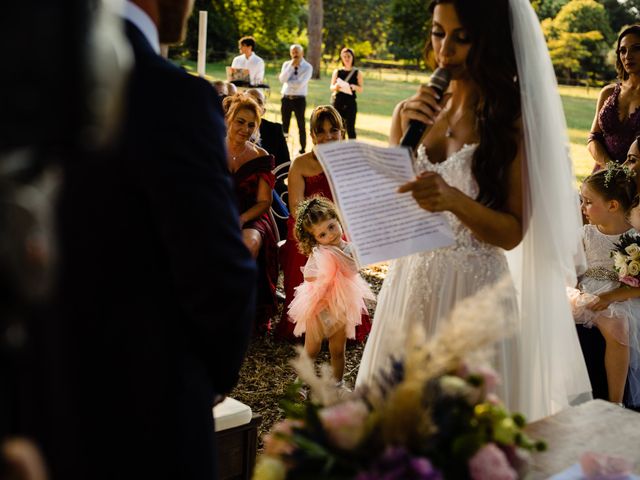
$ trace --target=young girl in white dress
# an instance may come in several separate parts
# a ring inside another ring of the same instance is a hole
[[[295,324],[294,335],[299,336],[305,334],[304,349],[312,359],[316,358],[321,348],[323,339],[328,338],[333,375],[338,384],[342,385],[344,369],[346,338],[355,339],[355,327],[361,324],[361,313],[367,311],[363,299],[371,299],[375,298],[367,284],[360,276],[352,254],[351,245],[343,239],[343,232],[335,206],[332,202],[321,196],[314,196],[300,202],[296,212],[295,234],[301,252],[309,257],[303,271],[305,281],[295,289],[295,296],[289,307],[289,316]]]
[[[575,321],[588,327],[598,327],[605,340],[605,355],[604,360],[610,401],[622,404],[627,378],[629,387],[626,402],[631,405],[640,405],[640,365],[638,328],[640,324],[640,288],[622,285],[614,268],[614,260],[611,253],[624,234],[631,235],[637,234],[628,220],[636,188],[635,183],[629,175],[629,170],[615,167],[606,170],[602,170],[586,178],[581,188],[582,211],[591,224],[583,225],[582,234],[587,260],[587,271],[579,278],[578,289],[568,289]]]

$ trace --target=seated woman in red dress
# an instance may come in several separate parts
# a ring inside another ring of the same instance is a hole
[[[223,105],[227,130],[227,150],[229,167],[235,182],[235,187],[238,199],[243,240],[258,264],[258,287],[255,329],[259,332],[270,330],[270,319],[276,314],[277,302],[275,293],[278,274],[277,243],[274,225],[269,215],[275,178],[272,172],[274,165],[274,158],[267,152],[250,141],[253,134],[259,127],[261,119],[261,109],[253,99],[245,95],[239,94],[225,98]]]
[[[325,173],[312,150],[295,158],[290,169],[288,177],[288,200],[290,214],[287,225],[287,235],[286,242],[281,250],[281,261],[284,277],[284,287],[286,297],[280,321],[276,327],[275,334],[279,338],[293,342],[299,342],[300,338],[294,337],[293,332],[295,325],[289,318],[287,313],[288,307],[294,296],[294,289],[303,282],[302,268],[306,263],[307,257],[299,252],[297,242],[294,235],[295,220],[294,215],[298,205],[303,199],[315,195],[321,195],[333,201],[329,185]],[[310,125],[311,137],[314,145],[343,140],[345,131],[341,115],[331,106],[317,106],[313,111],[310,118]],[[368,314],[362,314],[362,324],[356,328],[356,341],[363,342],[366,338],[371,328],[371,322]]]

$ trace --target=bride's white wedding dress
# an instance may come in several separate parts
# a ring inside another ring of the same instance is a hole
[[[366,344],[357,378],[357,384],[370,383],[381,370],[389,367],[391,357],[402,359],[407,334],[412,331],[415,324],[422,324],[428,337],[432,336],[458,301],[471,296],[484,287],[495,283],[510,272],[503,249],[478,241],[471,232],[453,213],[445,212],[455,236],[455,245],[405,257],[392,262],[379,295],[372,330]],[[432,171],[437,173],[450,185],[460,190],[471,198],[477,198],[478,187],[471,170],[472,158],[476,145],[466,145],[442,162],[435,164],[428,160],[423,147],[419,148],[415,171]],[[518,406],[516,377],[518,369],[516,337],[502,342],[496,350],[495,367],[502,379],[501,389],[498,393],[508,407]],[[505,307],[514,320],[518,318],[518,310],[515,288],[512,302]]]
[[[514,338],[499,345],[495,365],[503,380],[501,396],[509,408],[524,413],[530,421],[550,415],[568,406],[591,398],[590,384],[564,287],[576,284],[576,269],[584,260],[577,237],[581,223],[571,163],[568,155],[566,125],[552,64],[538,18],[528,0],[509,0],[511,32],[518,73],[514,79],[520,88],[524,151],[523,166],[523,214],[524,238],[519,246],[508,253],[509,268],[502,250],[478,241],[453,215],[446,213],[456,234],[456,246],[403,258],[393,262],[380,294],[372,331],[364,351],[357,384],[371,380],[378,369],[386,365],[389,354],[399,358],[404,355],[404,341],[413,324],[423,324],[428,334],[432,333],[457,301],[494,282],[510,270],[518,295],[518,310],[513,300],[514,318],[517,322]],[[440,164],[430,164],[423,151],[419,153],[419,168],[438,172],[445,180],[473,198],[478,190],[471,171],[471,160],[475,146],[466,146]]]

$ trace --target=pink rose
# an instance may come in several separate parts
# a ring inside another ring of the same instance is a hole
[[[295,447],[290,443],[289,438],[293,433],[293,428],[301,428],[304,424],[299,420],[284,419],[285,420],[275,425],[270,433],[264,436],[264,453],[269,456],[276,457],[293,453]]]
[[[347,450],[355,448],[362,439],[365,432],[365,421],[369,414],[369,410],[363,402],[359,401],[347,401],[325,408],[321,409],[318,413],[322,425],[333,444],[342,449]]]
[[[469,372],[470,374],[480,376],[483,380],[483,387],[486,394],[490,394],[495,393],[497,386],[501,384],[498,374],[490,367],[485,365],[481,365],[477,367],[472,367]]]
[[[511,466],[508,461],[504,452],[493,443],[489,443],[481,448],[469,461],[469,469],[472,480],[517,480],[517,473]]]
[[[640,280],[637,278],[632,276],[626,275],[619,278],[619,281],[623,283],[632,287],[636,287],[640,286]]]

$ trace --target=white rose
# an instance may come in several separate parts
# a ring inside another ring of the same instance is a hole
[[[632,260],[629,264],[627,268],[628,275],[633,276],[637,276],[640,272],[640,262],[636,260]]]
[[[637,260],[640,256],[640,247],[635,243],[632,244],[627,246],[625,249],[626,252],[632,260]]]
[[[628,268],[626,264],[622,265],[621,265],[618,272],[620,277],[622,277],[627,276],[628,272]]]
[[[616,269],[620,269],[623,265],[627,265],[626,264],[625,256],[621,253],[617,251],[616,251],[613,256],[614,260],[614,264],[616,268]]]

